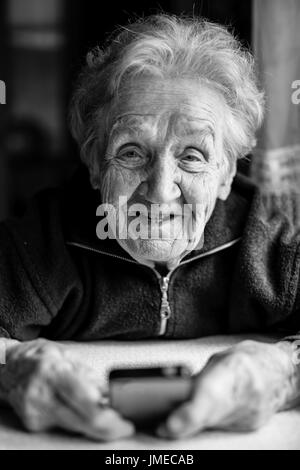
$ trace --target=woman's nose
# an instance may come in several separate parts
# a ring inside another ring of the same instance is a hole
[[[140,194],[144,197],[150,202],[156,204],[169,203],[179,198],[181,194],[180,188],[178,184],[178,179],[176,176],[176,171],[167,161],[163,161],[156,164],[154,168],[150,171],[147,178],[140,186],[139,190]]]

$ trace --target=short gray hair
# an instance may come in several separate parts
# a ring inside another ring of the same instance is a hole
[[[108,131],[105,125],[112,101],[117,97],[120,87],[132,79],[146,74],[163,78],[187,77],[200,79],[221,93],[225,100],[228,110],[224,133],[224,150],[230,162],[248,154],[256,144],[255,133],[263,121],[264,101],[263,92],[259,90],[253,57],[225,27],[197,17],[181,17],[161,14],[146,17],[119,29],[112,35],[105,48],[98,47],[87,54],[87,63],[80,76],[71,102],[70,113],[70,125],[72,134],[79,146],[82,160],[91,169],[99,165],[99,153],[103,152]]]

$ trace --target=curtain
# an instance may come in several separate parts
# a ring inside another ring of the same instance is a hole
[[[266,112],[264,124],[258,136],[258,143],[253,155],[252,166],[252,176],[266,194],[280,194],[292,191],[300,191],[300,102],[300,90],[297,94],[297,88],[300,84],[300,0],[253,0],[253,47],[258,67],[261,83],[266,93]]]

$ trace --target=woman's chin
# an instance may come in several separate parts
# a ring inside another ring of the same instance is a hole
[[[126,245],[125,249],[127,248],[132,254],[138,257],[144,258],[146,260],[157,262],[162,262],[167,261],[171,259],[180,257],[187,248],[188,243],[187,240],[161,239],[156,240],[146,239],[148,240],[141,239],[135,240],[129,239],[124,241]]]

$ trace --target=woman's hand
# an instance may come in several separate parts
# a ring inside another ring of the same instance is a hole
[[[299,396],[299,373],[292,361],[289,347],[286,343],[268,344],[252,341],[244,341],[238,345],[218,354],[212,356],[202,371],[196,376],[194,389],[191,399],[182,405],[170,415],[167,421],[157,431],[159,436],[171,438],[181,438],[189,436],[205,429],[214,428],[238,431],[252,431],[263,425],[275,412],[289,407]]]
[[[78,363],[64,348],[45,340],[41,339],[25,343],[17,343],[8,350],[6,365],[0,367],[0,394],[6,403],[11,405],[27,429],[34,432],[44,431],[57,427],[73,432],[81,434],[93,439],[106,441],[132,435],[134,431],[133,425],[125,420],[113,410],[103,405],[103,394],[93,372],[86,365]]]

